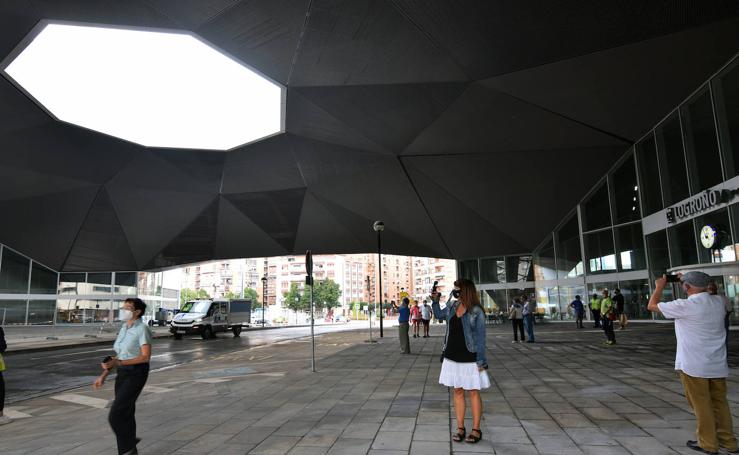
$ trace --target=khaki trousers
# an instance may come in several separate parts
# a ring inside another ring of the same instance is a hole
[[[727,401],[727,391],[725,378],[718,378],[712,379],[693,377],[681,372],[680,374],[687,400],[694,412],[697,423],[696,435],[699,446],[706,451],[719,452],[719,445],[731,451],[737,449],[737,441],[733,433],[732,416]]]
[[[625,312],[622,312],[619,317],[619,319],[620,329],[624,329],[628,324],[628,320]]]
[[[409,322],[400,322],[399,325],[399,329],[400,349],[401,353],[405,353],[410,354],[409,327]]]

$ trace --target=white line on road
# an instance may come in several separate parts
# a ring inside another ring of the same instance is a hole
[[[109,404],[109,400],[101,399],[79,394],[59,394],[61,395],[52,396],[51,398],[58,400],[87,406],[102,409],[106,408]]]

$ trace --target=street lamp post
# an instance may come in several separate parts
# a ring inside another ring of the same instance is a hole
[[[265,325],[265,307],[266,293],[268,277],[264,276],[261,279],[263,286],[263,290],[262,311],[262,327],[266,326]]]
[[[378,311],[380,319],[379,320],[380,338],[384,337],[383,336],[383,322],[382,293],[382,273],[381,256],[382,252],[381,247],[381,233],[384,229],[384,222],[380,221],[375,221],[373,224],[373,230],[377,232],[378,246],[378,269],[379,291],[379,311]]]

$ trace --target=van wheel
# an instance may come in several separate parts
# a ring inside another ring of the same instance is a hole
[[[174,333],[173,336],[175,340],[181,340],[183,336],[183,335],[178,333]]]
[[[203,340],[206,340],[214,337],[214,335],[213,330],[211,326],[206,326],[202,329],[201,336]]]
[[[232,329],[234,336],[235,337],[239,337],[241,332],[242,328],[241,326],[233,326]]]

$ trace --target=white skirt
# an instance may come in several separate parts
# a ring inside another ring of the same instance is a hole
[[[465,390],[480,390],[490,388],[490,381],[487,370],[479,371],[476,362],[460,363],[444,358],[439,379],[439,383],[448,387],[461,388]]]

